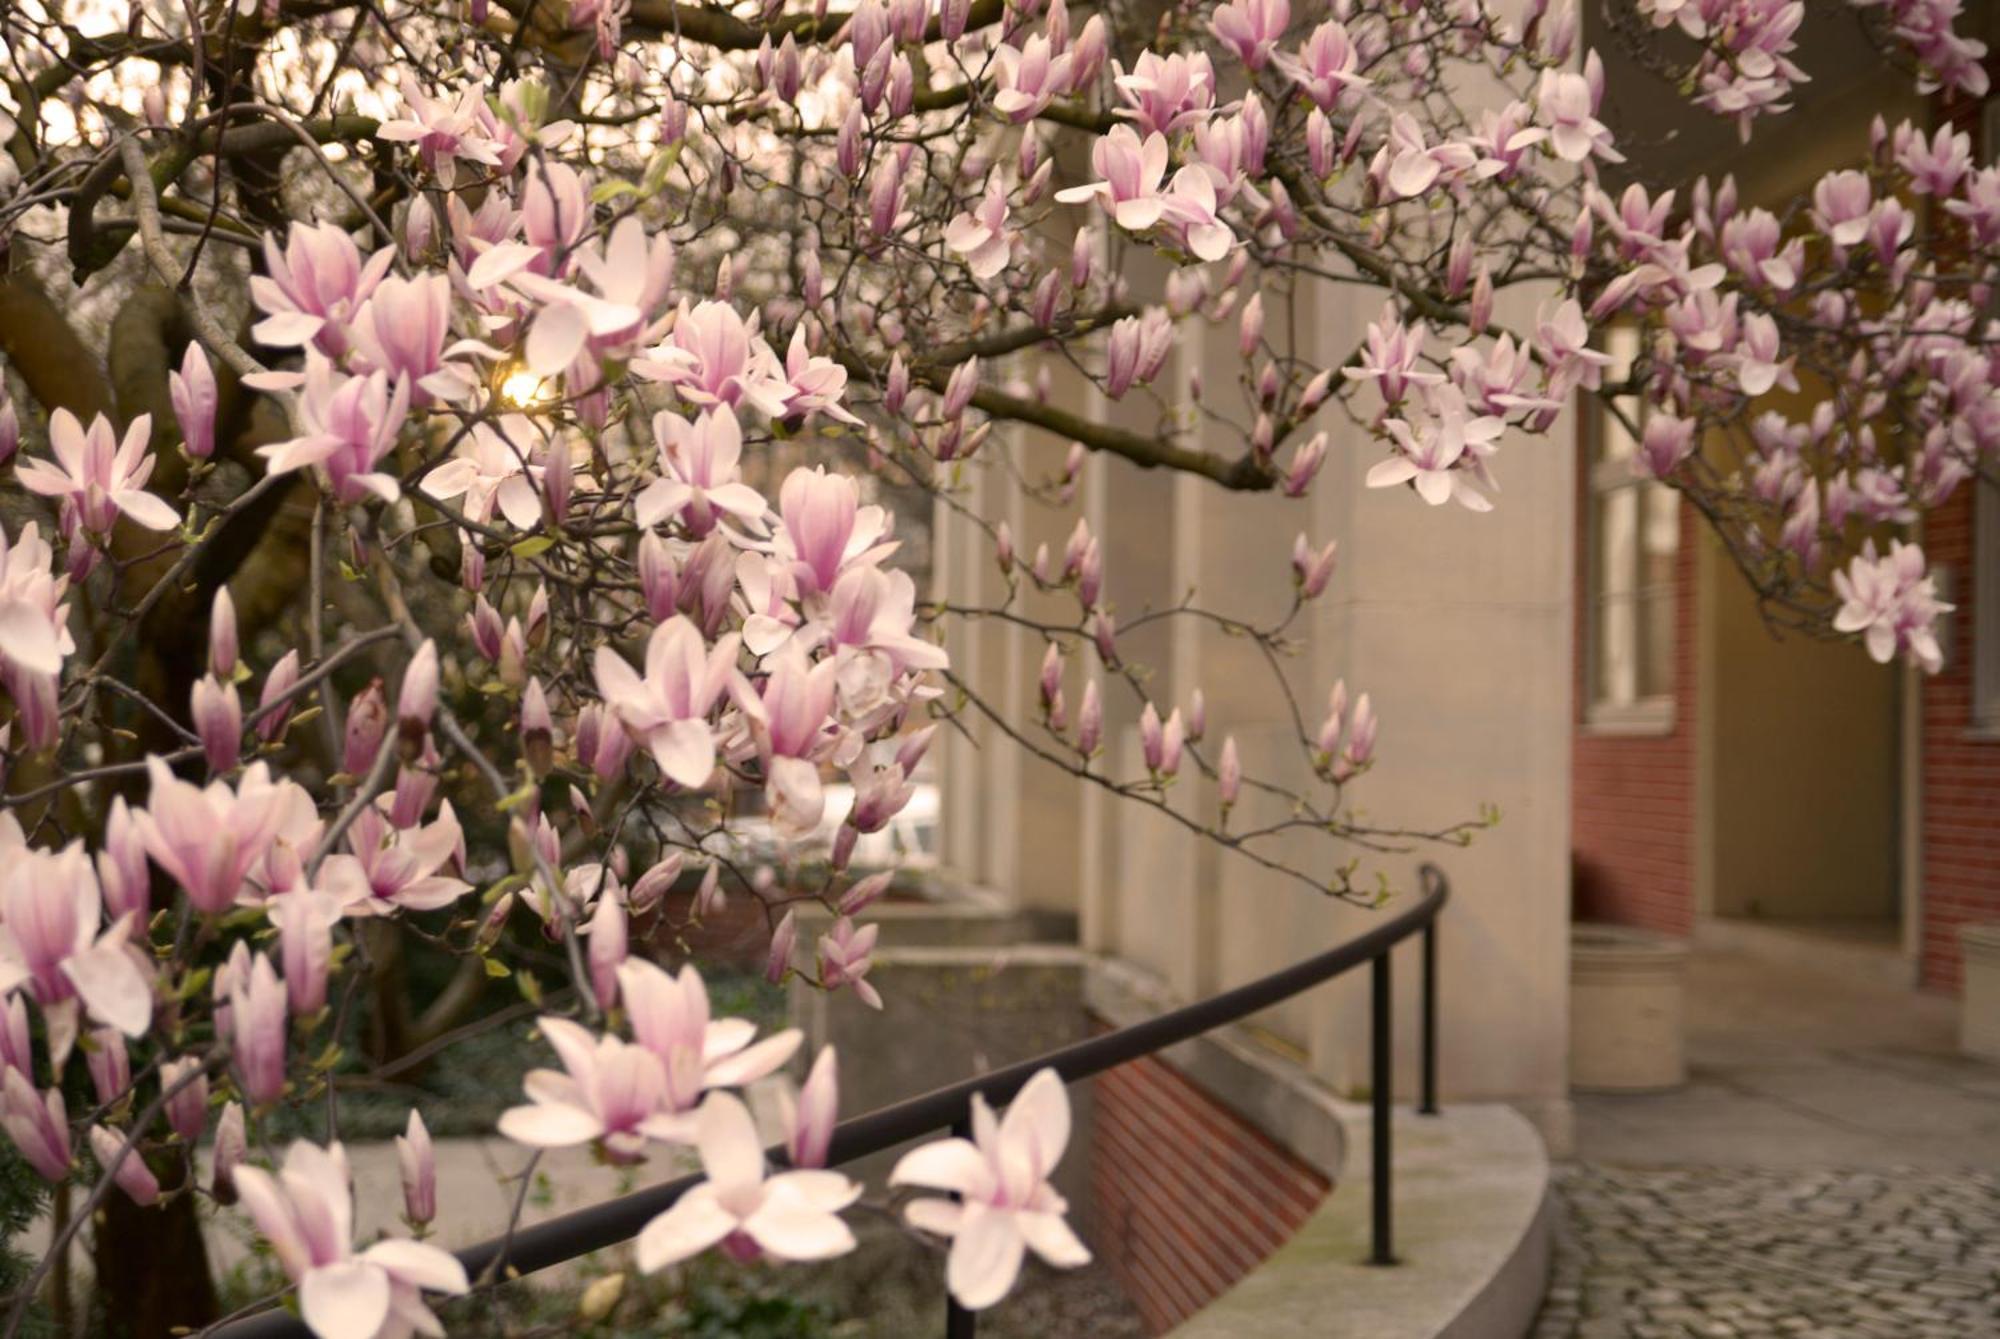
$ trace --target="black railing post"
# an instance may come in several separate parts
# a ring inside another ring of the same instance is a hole
[[[1420,1115],[1439,1115],[1437,1099],[1437,926],[1434,920],[1427,924],[1422,933],[1421,1068],[1421,1092]]]
[[[1392,1088],[1390,959],[1386,946],[1371,960],[1371,1184],[1372,1208],[1370,1265],[1390,1265],[1396,1263],[1393,1251],[1391,1188],[1391,1094]]]
[[[960,1305],[951,1294],[947,1283],[946,1339],[976,1339],[977,1313]],[[962,1116],[951,1125],[951,1134],[955,1137],[969,1140],[972,1136],[969,1119]]]

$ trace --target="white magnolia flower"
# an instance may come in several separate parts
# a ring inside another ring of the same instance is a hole
[[[763,1254],[794,1261],[820,1260],[843,1254],[854,1248],[853,1233],[837,1215],[857,1199],[861,1189],[839,1173],[823,1170],[790,1170],[767,1177],[763,1151],[753,1119],[740,1098],[718,1091],[705,1100],[695,1117],[695,1137],[707,1179],[690,1189],[674,1206],[648,1223],[636,1240],[636,1259],[640,1270],[650,1273],[721,1244],[738,1258],[747,1259]]]
[[[901,1159],[890,1176],[891,1185],[915,1185],[958,1193],[960,1202],[921,1198],[909,1205],[905,1213],[912,1225],[953,1239],[947,1263],[947,1285],[952,1296],[966,1309],[981,1310],[1001,1300],[1015,1283],[1027,1248],[1058,1268],[1074,1268],[1089,1262],[1090,1254],[1065,1221],[1067,1202],[1047,1180],[1067,1145],[1071,1123],[1066,1088],[1054,1069],[1043,1069],[1024,1086],[1003,1117],[997,1118],[982,1096],[972,1099],[972,1139],[952,1138],[918,1148]]]

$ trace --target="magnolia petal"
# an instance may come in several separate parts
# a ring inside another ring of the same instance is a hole
[[[721,1241],[738,1227],[738,1221],[717,1202],[712,1188],[704,1183],[690,1190],[669,1210],[650,1221],[640,1233],[635,1244],[636,1263],[642,1272],[650,1273],[698,1254]]]
[[[587,1142],[599,1136],[604,1128],[598,1118],[579,1107],[552,1105],[530,1105],[511,1108],[501,1114],[497,1124],[499,1133],[515,1142],[531,1147],[546,1148],[568,1147]]]
[[[847,1224],[836,1215],[793,1196],[780,1193],[767,1195],[764,1204],[743,1223],[743,1230],[770,1254],[789,1260],[808,1261],[827,1259],[847,1253],[855,1247],[855,1239]]]
[[[391,1289],[388,1275],[381,1268],[357,1259],[315,1267],[300,1281],[299,1294],[302,1316],[319,1339],[373,1339],[388,1315]]]
[[[461,1261],[441,1248],[405,1238],[387,1238],[362,1253],[362,1258],[381,1267],[398,1280],[426,1290],[451,1294],[461,1294],[469,1290],[469,1281]]]
[[[152,1017],[153,996],[143,971],[128,957],[119,941],[107,935],[107,942],[66,959],[63,969],[92,1015],[130,1037],[143,1035]]]
[[[172,530],[181,522],[178,513],[161,498],[143,490],[127,489],[112,493],[112,500],[121,512],[140,525],[156,531]]]
[[[1366,485],[1371,488],[1389,487],[1405,483],[1417,476],[1417,467],[1406,457],[1396,456],[1379,462],[1370,469],[1366,477]]]
[[[698,720],[681,720],[666,723],[651,731],[647,745],[662,773],[677,784],[688,789],[697,789],[708,781],[715,768],[715,751],[713,735],[706,722]]]
[[[1044,1212],[1022,1211],[1016,1213],[1016,1224],[1027,1246],[1048,1263],[1060,1268],[1077,1268],[1090,1262],[1091,1254],[1060,1214]]]
[[[971,1142],[962,1138],[948,1138],[922,1146],[904,1155],[891,1171],[889,1185],[913,1185],[964,1193],[980,1183],[987,1174],[986,1159]]]
[[[1019,1275],[1026,1247],[1011,1213],[973,1206],[967,1213],[947,1258],[947,1288],[961,1305],[972,1311],[992,1306],[1007,1295]]]
[[[55,625],[45,612],[22,600],[0,601],[0,653],[22,669],[34,674],[55,675],[61,671],[62,655]]]
[[[533,372],[544,378],[557,375],[567,370],[583,347],[588,336],[588,324],[582,312],[570,303],[556,303],[543,308],[530,330],[525,349],[527,363]]]
[[[733,1087],[745,1084],[774,1072],[786,1062],[798,1048],[804,1038],[800,1029],[788,1029],[765,1040],[709,1065],[704,1075],[704,1082],[710,1087]]]

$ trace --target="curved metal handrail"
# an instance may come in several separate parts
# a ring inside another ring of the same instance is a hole
[[[1426,863],[1418,871],[1426,893],[1415,905],[1337,947],[1212,997],[869,1112],[838,1124],[832,1134],[827,1162],[830,1167],[875,1154],[917,1137],[963,1125],[975,1094],[997,1107],[1006,1105],[1037,1072],[1050,1067],[1071,1084],[1241,1019],[1368,963],[1377,966],[1372,1009],[1377,1036],[1375,1066],[1377,1159],[1386,1161],[1387,952],[1417,933],[1431,931],[1450,894],[1448,879],[1436,866]],[[696,1172],[526,1227],[455,1252],[470,1278],[525,1275],[631,1239],[654,1217],[670,1208],[703,1177]],[[298,1317],[275,1308],[214,1329],[215,1339],[293,1339],[311,1334]],[[1434,942],[1426,932],[1424,1111],[1434,1111]],[[1376,1262],[1386,1263],[1387,1197],[1378,1193]],[[767,1151],[775,1163],[785,1162],[782,1148]]]

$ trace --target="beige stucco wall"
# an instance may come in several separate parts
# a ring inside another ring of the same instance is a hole
[[[1700,531],[1698,604],[1704,621],[1699,659],[1708,799],[1702,810],[1708,831],[1697,852],[1697,909],[1706,914],[1774,919],[1892,919],[1898,908],[1898,674],[1873,662],[1853,645],[1791,635],[1780,639],[1766,626],[1749,588],[1711,533]]]
[[[1366,490],[1363,479],[1379,448],[1335,426],[1331,457],[1309,501],[1231,494],[1208,483],[1093,456],[1084,478],[1084,503],[1105,548],[1110,600],[1123,619],[1196,590],[1200,604],[1261,621],[1281,614],[1289,602],[1289,552],[1296,533],[1341,540],[1341,568],[1326,596],[1299,620],[1285,671],[1312,724],[1335,677],[1372,694],[1383,722],[1378,766],[1346,796],[1364,821],[1432,829],[1475,815],[1483,801],[1499,805],[1504,821],[1468,849],[1422,847],[1383,860],[1400,897],[1414,896],[1416,862],[1434,857],[1452,874],[1457,895],[1443,928],[1445,1088],[1450,1096],[1508,1096],[1559,1114],[1565,1093],[1572,433],[1564,422],[1542,439],[1511,439],[1500,457],[1501,507],[1489,515],[1426,507],[1406,490]],[[1167,818],[1075,782],[1035,760],[1002,765],[987,740],[948,748],[946,860],[1031,904],[1076,906],[1087,946],[1136,960],[1191,998],[1262,974],[1366,929],[1381,913],[1333,902],[1193,836]],[[1251,644],[1182,618],[1131,643],[1162,713],[1205,688],[1213,747],[1234,731],[1248,770],[1298,785],[1308,780],[1292,742],[1289,713]],[[1366,1076],[1365,983],[1358,977],[1279,1007],[1257,1021],[1267,1037],[1343,1091],[1360,1091]],[[979,629],[971,659],[987,690],[1031,709],[1039,639],[998,637],[991,622]],[[1301,314],[1323,362],[1340,362],[1376,311],[1343,294]],[[1414,945],[1398,963],[1400,1086],[1414,1091],[1416,959]],[[1127,776],[1137,774],[1136,702],[1107,691],[1107,745]],[[1284,855],[1328,869],[1354,852],[1320,837],[1291,838]],[[992,565],[953,544],[955,591]],[[1191,340],[1156,384],[1178,388],[1201,345]],[[1213,787],[1196,781],[1174,789],[1176,804],[1213,805]],[[1217,347],[1208,366],[1228,366],[1234,348]],[[1246,803],[1240,823],[1261,817]]]

